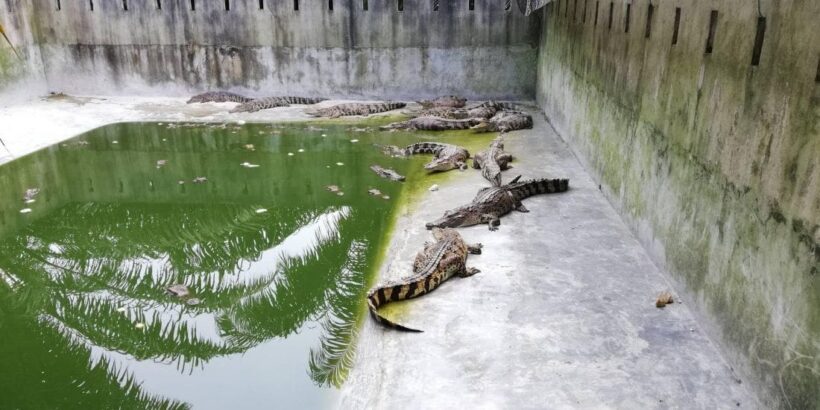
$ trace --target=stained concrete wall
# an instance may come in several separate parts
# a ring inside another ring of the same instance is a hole
[[[40,49],[35,42],[34,33],[30,25],[31,19],[30,10],[20,7],[26,0],[0,0],[0,25],[11,43],[18,53],[16,53],[5,39],[0,36],[0,106],[7,106],[43,93],[46,89]]]
[[[190,0],[160,0],[161,10],[156,0],[62,0],[58,11],[57,0],[13,2],[17,13],[29,13],[42,51],[48,86],[54,90],[80,94],[183,94],[210,88],[232,89],[258,95],[285,93],[323,95],[334,97],[423,97],[452,92],[472,96],[533,99],[540,19],[526,18],[505,0],[462,0],[456,1],[402,0],[403,11],[398,11],[399,0],[368,0],[368,10],[363,9],[365,0],[299,0],[299,10],[294,10],[294,0],[263,0],[261,10],[259,0],[229,0],[230,10],[226,10],[226,0],[194,0],[195,11]]]
[[[677,289],[693,298],[704,322],[744,381],[752,383],[767,406],[800,409],[820,406],[820,192],[820,89],[818,65],[820,54],[820,2],[813,0],[778,1],[770,0],[654,1],[650,34],[646,34],[650,1],[561,0],[546,7],[538,65],[537,99],[552,123],[599,180],[602,188],[661,266],[670,272]],[[759,16],[767,20],[758,66],[751,64]],[[706,49],[712,10],[717,11],[711,54]],[[676,8],[681,10],[677,44],[673,45]],[[613,10],[611,29],[609,10]]]

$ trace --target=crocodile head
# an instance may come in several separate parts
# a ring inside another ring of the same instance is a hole
[[[432,222],[426,224],[426,229],[443,228],[453,228],[463,226],[469,226],[478,224],[482,222],[482,219],[480,214],[470,206],[466,206],[450,210],[445,212],[444,216]]]
[[[490,132],[494,131],[494,129],[493,124],[486,120],[482,119],[481,119],[479,123],[476,125],[470,128],[476,132]]]
[[[437,158],[432,161],[424,165],[424,167],[427,171],[436,172],[452,170],[452,169],[459,168],[461,164],[459,164],[451,158]]]

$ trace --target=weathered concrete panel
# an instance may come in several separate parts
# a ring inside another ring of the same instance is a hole
[[[398,1],[368,1],[368,10],[363,10],[363,0],[333,0],[333,10],[328,9],[330,0],[300,0],[299,11],[294,10],[294,1],[265,1],[261,10],[257,0],[232,0],[228,11],[223,0],[196,0],[196,10],[191,10],[191,0],[161,0],[161,11],[154,1],[127,1],[127,11],[121,1],[94,1],[93,12],[88,1],[62,1],[60,11],[55,6],[56,0],[34,0],[31,6],[17,5],[30,12],[43,50],[49,88],[83,94],[184,94],[207,88],[228,88],[258,94],[292,93],[337,96],[360,96],[423,97],[449,92],[470,96],[529,99],[534,98],[535,66],[540,19],[525,18],[505,1],[476,0],[474,10],[469,10],[467,1],[441,2],[438,10],[433,10],[433,1],[403,0],[403,11],[397,11]]]
[[[32,29],[29,24],[30,20],[28,11],[20,6],[25,2],[21,0],[0,0],[0,25],[17,53],[12,48],[5,39],[0,36],[0,106],[8,105],[45,92],[45,86],[42,62],[39,50],[35,43]]]
[[[815,408],[820,402],[820,172],[820,85],[816,81],[820,43],[820,3],[809,0],[786,2],[767,1],[753,2],[735,0],[654,2],[652,32],[646,35],[649,0],[611,2],[613,27],[609,28],[610,2],[564,0],[547,6],[539,54],[537,98],[555,127],[599,177],[599,183],[659,264],[698,301],[698,310],[734,365],[759,391],[770,407]],[[758,16],[768,19],[759,66],[751,65]],[[705,52],[712,9],[718,12],[712,53]],[[682,9],[677,44],[673,45],[675,8]],[[630,31],[626,31],[627,9],[630,15]]]

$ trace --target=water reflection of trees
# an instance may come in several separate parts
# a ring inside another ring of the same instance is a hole
[[[318,384],[339,384],[352,357],[350,346],[362,292],[367,243],[364,230],[351,224],[350,208],[326,208],[320,211],[294,208],[278,209],[259,215],[253,207],[234,205],[103,204],[90,203],[65,206],[0,243],[0,294],[5,320],[0,327],[21,333],[14,340],[35,339],[42,342],[38,349],[59,349],[59,366],[86,379],[69,400],[83,401],[75,395],[104,391],[104,396],[140,408],[175,408],[182,404],[144,394],[119,359],[123,353],[138,360],[151,360],[175,365],[182,372],[189,372],[216,357],[241,353],[269,339],[288,336],[309,320],[320,320],[324,332],[309,359],[310,375]],[[184,282],[202,302],[193,307],[165,293],[165,286]],[[35,356],[39,350],[28,351],[28,347],[19,349]],[[31,366],[23,362],[14,369]],[[43,368],[57,368],[43,362]],[[18,380],[5,386],[18,386]],[[6,312],[24,312],[9,316]],[[59,383],[48,379],[43,383]]]

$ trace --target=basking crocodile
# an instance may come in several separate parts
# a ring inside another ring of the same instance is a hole
[[[411,114],[417,117],[435,117],[447,119],[464,119],[470,117],[470,116],[467,110],[462,108],[448,107],[432,107]]]
[[[464,98],[452,95],[448,95],[442,96],[432,100],[426,100],[417,102],[424,108],[441,107],[447,107],[460,108],[466,106],[466,98]]]
[[[506,110],[511,111],[518,111],[518,106],[512,103],[490,100],[478,104],[467,107],[467,109],[484,108],[489,108],[494,109],[497,111],[502,111]]]
[[[366,115],[385,112],[406,107],[406,103],[400,102],[387,102],[373,103],[348,103],[340,104],[329,107],[306,111],[307,114],[317,117],[324,117],[337,118],[342,116]]]
[[[383,178],[389,179],[395,181],[405,181],[405,176],[398,174],[395,170],[391,169],[384,168],[378,165],[371,165],[370,168],[373,171],[378,175]]]
[[[403,280],[378,286],[369,291],[367,298],[370,314],[375,321],[385,327],[410,332],[421,332],[421,330],[409,328],[394,322],[379,315],[378,308],[386,303],[414,298],[433,291],[445,281],[454,276],[468,277],[480,272],[475,268],[469,268],[465,265],[468,254],[481,254],[481,244],[467,245],[456,230],[448,228],[434,229],[432,233],[437,242],[426,243],[424,249],[418,253],[414,262],[413,270],[414,274],[410,277]]]
[[[195,95],[186,102],[189,104],[194,103],[217,102],[232,102],[245,103],[253,100],[253,98],[249,98],[235,93],[223,91],[210,91],[201,94]]]
[[[437,117],[418,117],[405,121],[392,123],[388,125],[379,127],[384,130],[399,130],[397,129],[410,130],[437,131],[459,130],[469,129],[480,124],[482,120],[470,118],[460,120],[439,118]]]
[[[500,217],[514,210],[521,212],[529,212],[520,201],[532,195],[563,192],[569,189],[569,179],[540,179],[518,182],[520,175],[509,183],[499,187],[489,187],[481,189],[471,203],[452,210],[446,211],[443,217],[431,223],[426,224],[427,229],[447,227],[461,227],[487,223],[491,231],[497,230],[500,223]]]
[[[477,153],[473,159],[473,168],[482,170],[482,176],[493,184],[493,186],[501,186],[501,171],[509,168],[509,163],[513,159],[512,155],[504,151],[503,139],[499,135],[491,144],[488,150]]]
[[[528,128],[532,128],[533,124],[532,116],[521,112],[511,111],[502,111],[497,114],[488,120],[484,121],[472,128],[478,132],[506,132]]]
[[[327,100],[324,98],[313,98],[293,96],[280,96],[278,97],[269,97],[252,100],[239,105],[230,111],[231,113],[240,112],[252,112],[279,107],[284,107],[293,104],[308,105],[318,103]]]
[[[423,142],[410,145],[403,149],[395,146],[390,146],[382,147],[385,153],[400,154],[404,156],[408,156],[416,154],[431,154],[435,155],[434,160],[426,164],[424,168],[429,171],[446,171],[457,168],[463,170],[467,168],[466,161],[470,158],[470,154],[465,148],[455,145],[432,142]]]

